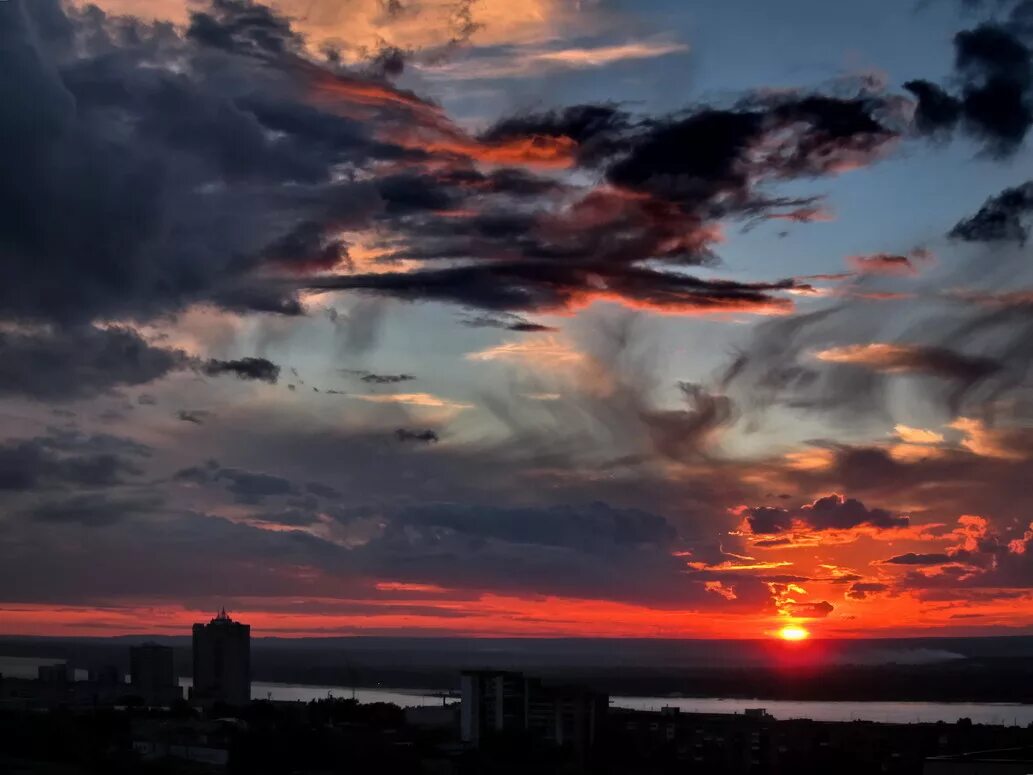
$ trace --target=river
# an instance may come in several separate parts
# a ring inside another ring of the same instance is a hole
[[[841,721],[862,720],[891,723],[944,722],[953,723],[962,718],[970,718],[974,723],[1025,726],[1033,724],[1033,705],[994,703],[795,701],[763,699],[744,699],[613,696],[610,705],[616,707],[643,710],[658,710],[663,707],[676,707],[685,712],[740,714],[748,708],[763,708],[776,719],[806,718],[822,721]],[[351,698],[353,690],[347,687],[264,682],[253,682],[252,699],[292,702],[303,702],[330,697]],[[385,702],[405,707],[438,705],[442,703],[441,693],[399,688],[358,688],[354,690],[355,698],[362,703]],[[62,660],[0,657],[0,674],[16,677],[34,678],[39,664],[59,664]],[[179,682],[186,690],[191,684],[191,679],[183,677]],[[76,670],[77,679],[85,679],[85,671]]]

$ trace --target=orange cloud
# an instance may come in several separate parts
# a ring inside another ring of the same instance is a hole
[[[900,440],[908,444],[935,444],[944,442],[944,435],[932,431],[918,428],[914,428],[903,424],[897,424],[894,428],[894,432]]]
[[[306,35],[311,50],[330,44],[339,49],[346,62],[362,61],[386,45],[409,51],[443,49],[468,40],[471,45],[538,45],[563,35],[566,30],[589,34],[600,31],[607,22],[604,14],[597,12],[593,3],[570,3],[563,0],[478,0],[473,3],[439,0],[403,1],[393,13],[382,0],[309,0],[301,4],[297,0],[269,0],[269,5],[290,17],[295,28]],[[90,0],[109,12],[132,15],[149,20],[168,20],[180,24],[186,23],[193,4],[188,0]],[[84,6],[87,0],[74,0]]]
[[[960,417],[950,424],[950,427],[961,432],[964,436],[960,445],[977,456],[1009,460],[1020,460],[1024,458],[1023,452],[1011,448],[1008,441],[1008,435],[1006,431],[988,428],[982,421],[974,418]]]
[[[891,344],[873,343],[830,348],[817,352],[814,356],[819,360],[827,362],[867,366],[879,371],[894,372],[905,372],[911,370],[909,357],[910,348]]]
[[[426,408],[437,408],[457,410],[473,409],[472,404],[458,402],[443,398],[427,393],[393,393],[389,394],[355,394],[348,397],[372,403],[391,404],[402,404]]]
[[[688,51],[689,47],[681,43],[654,40],[630,42],[618,45],[543,49],[526,47],[504,55],[462,57],[450,62],[437,62],[427,65],[416,65],[420,72],[429,77],[451,80],[469,80],[496,79],[542,75],[558,68],[577,69],[598,68],[621,62],[655,58]]]
[[[933,256],[929,251],[922,249],[917,249],[906,255],[887,254],[857,255],[848,257],[847,262],[851,269],[861,274],[870,274],[903,277],[915,276],[920,272],[920,267],[933,262]]]
[[[574,348],[572,344],[557,337],[552,336],[506,342],[484,350],[467,354],[466,359],[473,361],[485,362],[498,361],[517,361],[540,365],[545,363],[554,365],[563,364],[580,364],[586,361],[587,356]]]

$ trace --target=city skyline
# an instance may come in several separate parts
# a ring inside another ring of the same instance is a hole
[[[388,635],[815,639],[1033,634],[1033,520],[1026,480],[1033,464],[1033,184],[1028,134],[1033,122],[1033,1],[966,0],[858,4],[591,0],[101,1],[11,0],[0,5],[0,441],[0,634],[62,636],[177,634],[225,606],[266,636]]]

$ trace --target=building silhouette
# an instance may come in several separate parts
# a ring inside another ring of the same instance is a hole
[[[550,684],[518,672],[490,671],[464,671],[461,676],[460,732],[462,741],[479,748],[484,742],[500,736],[517,736],[548,745],[570,749],[582,761],[596,742],[606,718],[609,696],[581,686]]]
[[[462,696],[461,709],[461,737],[464,742],[478,745],[486,735],[504,732],[522,732],[526,730],[526,687],[523,673],[508,671],[464,671],[461,676],[460,687]]]
[[[250,626],[232,620],[224,609],[207,624],[193,624],[193,688],[191,694],[192,700],[201,704],[222,703],[237,706],[246,705],[250,700]]]
[[[173,648],[153,643],[130,647],[130,682],[133,694],[141,698],[148,705],[165,706],[182,699],[182,691],[178,684],[174,663]]]

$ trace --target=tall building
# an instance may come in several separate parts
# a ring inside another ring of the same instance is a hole
[[[175,701],[182,699],[182,691],[179,686],[175,668],[172,648],[154,643],[146,643],[130,648],[130,682],[133,694],[140,697],[149,705],[169,705]]]
[[[522,673],[501,671],[465,671],[461,677],[462,704],[460,709],[461,737],[464,742],[477,746],[485,739],[498,734],[525,734],[532,740],[573,750],[580,757],[586,756],[600,733],[608,708],[608,696],[580,686],[548,685],[537,679],[525,677]]]
[[[465,742],[477,745],[486,734],[509,732],[523,732],[526,728],[526,684],[523,674],[518,672],[496,671],[464,671],[461,676],[461,738]]]
[[[237,706],[246,705],[250,700],[250,626],[232,620],[223,610],[207,624],[193,624],[193,680],[192,699],[202,703],[220,702]]]

